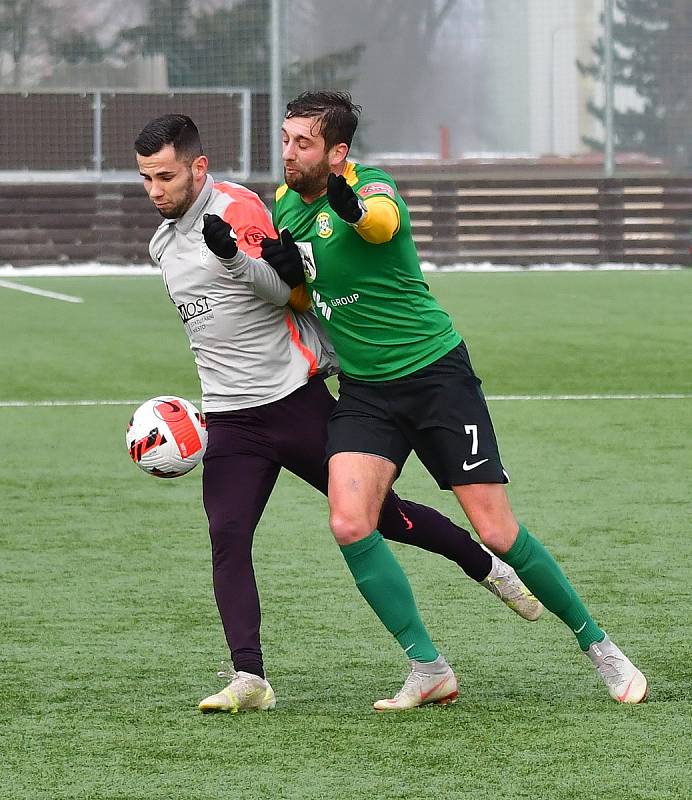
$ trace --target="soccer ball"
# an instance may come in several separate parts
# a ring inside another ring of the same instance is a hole
[[[126,430],[126,445],[134,463],[146,473],[163,478],[174,478],[189,472],[202,460],[207,444],[207,431],[204,417],[191,402],[175,396],[160,396],[146,401],[134,411]]]

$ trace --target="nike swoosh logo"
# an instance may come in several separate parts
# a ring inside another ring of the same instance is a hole
[[[398,509],[399,512],[406,526],[407,531],[411,530],[414,526],[410,519],[400,510],[402,509]]]
[[[627,697],[628,693],[635,678],[637,674],[633,675],[623,693],[617,697],[619,702],[623,702]]]
[[[463,463],[462,468],[464,471],[468,471],[472,470],[481,465],[487,462],[490,459],[486,458],[470,464],[465,461]]]
[[[586,620],[579,629],[574,630],[574,633],[577,634],[581,632],[585,628],[587,623],[586,624]]]
[[[443,686],[447,679],[447,676],[445,676],[436,684],[426,692],[421,692],[420,695],[421,701],[424,702],[432,693],[436,691]]]

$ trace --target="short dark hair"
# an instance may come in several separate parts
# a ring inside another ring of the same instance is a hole
[[[351,95],[345,91],[305,91],[286,105],[286,118],[299,117],[317,117],[320,121],[320,133],[325,141],[325,147],[329,149],[338,143],[346,143],[350,148],[357,126],[360,113],[362,108],[352,102]]]
[[[167,114],[151,121],[144,127],[135,140],[135,148],[137,153],[142,156],[150,156],[158,152],[165,146],[169,144],[173,145],[176,155],[182,159],[191,162],[203,153],[199,132],[196,125],[190,117],[180,114]]]

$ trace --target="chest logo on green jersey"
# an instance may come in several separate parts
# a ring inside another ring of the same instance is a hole
[[[325,239],[330,237],[333,233],[333,226],[331,218],[328,212],[323,211],[318,214],[316,218],[316,223],[317,235],[321,238]]]

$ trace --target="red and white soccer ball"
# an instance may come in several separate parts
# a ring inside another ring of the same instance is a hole
[[[174,478],[189,472],[202,460],[207,444],[207,432],[204,416],[190,401],[174,396],[160,396],[147,401],[137,408],[131,418],[126,431],[126,445],[134,463],[146,473],[163,478]]]

